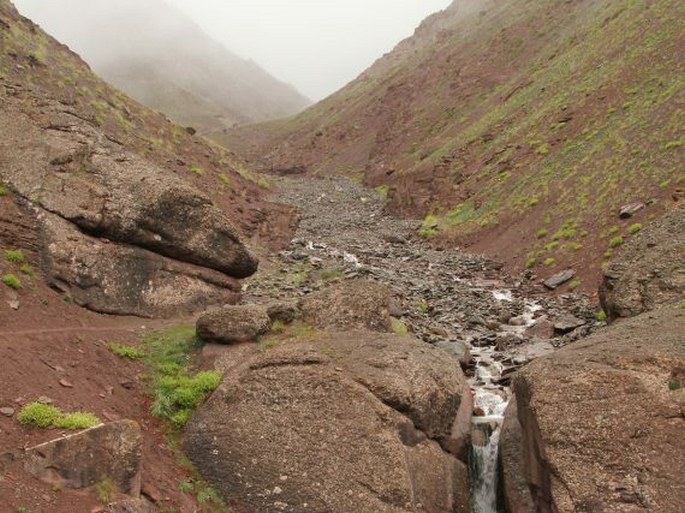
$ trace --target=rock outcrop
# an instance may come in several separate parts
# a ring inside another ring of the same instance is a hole
[[[231,305],[215,309],[205,313],[197,320],[196,327],[198,336],[206,342],[228,344],[252,341],[267,331],[272,324],[266,308],[258,305]]]
[[[342,282],[331,286],[321,291],[309,295],[301,301],[299,306],[306,321],[321,329],[368,329],[374,331],[389,331],[391,324],[389,310],[391,297],[389,289],[384,285],[378,282],[360,279]]]
[[[45,112],[48,126],[39,126],[27,115],[7,105],[0,109],[0,125],[11,126],[0,142],[0,179],[33,205],[36,215],[42,220],[44,236],[42,252],[48,282],[71,295],[78,303],[101,312],[151,316],[198,308],[216,301],[231,303],[237,300],[239,288],[235,279],[249,276],[257,269],[257,260],[243,244],[230,220],[203,194],[172,173],[124,149],[77,113],[62,105],[46,103]]]
[[[119,492],[136,497],[140,494],[140,468],[143,442],[141,430],[137,423],[124,420],[98,426],[27,449],[24,462],[25,470],[36,477],[60,489],[83,489],[94,485],[109,479]]]
[[[222,385],[191,419],[184,435],[183,447],[204,476],[228,498],[237,498],[260,511],[347,513],[351,511],[403,513],[413,511],[440,513],[469,511],[467,466],[440,447],[451,443],[457,416],[470,392],[461,371],[442,351],[412,339],[363,331],[320,336],[316,342],[287,343],[236,361],[244,346],[232,346],[218,365],[225,373]]]
[[[519,372],[512,385],[516,401],[508,408],[501,443],[504,483],[509,511],[513,513],[535,511],[577,512],[583,511],[626,512],[655,511],[670,513],[685,511],[685,486],[680,471],[685,465],[685,440],[682,436],[685,411],[685,393],[678,373],[685,368],[685,310],[677,305],[659,309],[615,324],[557,352],[553,356],[538,359]]]
[[[626,246],[620,256],[604,270],[600,293],[602,305],[610,320],[622,317],[629,317],[681,299],[685,299],[685,207],[675,207],[661,219],[648,227]]]

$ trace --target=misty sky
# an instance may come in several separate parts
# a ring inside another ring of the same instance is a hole
[[[432,13],[447,7],[452,0],[168,0],[194,19],[208,34],[242,57],[252,59],[279,79],[292,84],[313,100],[321,99],[349,82],[401,40],[411,35],[422,19]],[[15,3],[22,13],[30,17],[47,1],[56,2],[61,0],[16,0]]]

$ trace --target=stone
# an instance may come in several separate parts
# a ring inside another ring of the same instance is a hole
[[[267,313],[272,323],[279,320],[285,324],[289,324],[299,317],[300,313],[296,304],[283,302],[285,303],[275,303],[267,306]]]
[[[183,439],[184,450],[207,480],[214,483],[227,500],[239,499],[257,511],[275,511],[276,503],[291,505],[307,504],[307,511],[334,513],[357,511],[404,513],[420,510],[428,513],[469,512],[467,465],[442,449],[440,444],[452,441],[453,425],[464,402],[462,398],[470,395],[468,384],[456,365],[438,349],[411,338],[361,331],[330,334],[311,343],[295,342],[254,353],[239,363],[231,350],[216,364],[225,375],[221,386],[196,412],[186,428]],[[277,498],[262,491],[280,488]]]
[[[610,321],[620,318],[633,316],[681,300],[685,297],[685,205],[674,208],[657,221],[647,226],[627,243],[616,257],[602,273],[602,279],[599,293],[602,306]]]
[[[8,407],[3,407],[1,408],[0,409],[0,414],[7,417],[11,417],[13,416],[15,412],[14,408]]]
[[[362,279],[356,279],[334,284],[318,292],[313,293],[301,300],[299,306],[303,314],[304,320],[321,329],[343,330],[352,329],[365,329],[382,332],[390,330],[391,322],[389,311],[391,299],[389,288],[378,282]]]
[[[158,513],[159,509],[151,502],[144,498],[131,498],[120,501],[118,501],[112,504],[108,504],[104,509],[104,513]]]
[[[144,317],[165,317],[176,316],[183,312],[189,313],[212,304],[237,302],[240,296],[240,285],[238,281],[219,272],[170,259],[153,252],[133,246],[104,243],[102,239],[84,234],[71,223],[53,214],[44,213],[39,216],[42,236],[47,248],[43,256],[44,268],[47,282],[73,299],[75,303],[97,312],[120,315],[136,315]]]
[[[80,489],[92,486],[106,479],[110,479],[120,492],[137,497],[140,491],[140,471],[142,452],[142,434],[137,422],[126,420],[101,425],[38,445],[27,449],[24,459],[24,468],[26,472],[54,487],[65,489]]]
[[[268,331],[271,322],[266,308],[258,305],[231,305],[208,311],[199,317],[196,324],[197,333],[200,338],[207,342],[226,344],[254,341],[260,335]]]
[[[578,318],[570,314],[564,314],[557,317],[554,321],[553,326],[555,333],[561,334],[565,334],[570,332],[586,324],[586,321]]]
[[[509,511],[515,513],[527,511],[576,511],[579,504],[592,505],[592,511],[626,511],[626,500],[639,506],[636,511],[658,511],[662,513],[679,513],[685,510],[685,482],[680,478],[685,462],[685,439],[682,435],[683,390],[670,390],[669,380],[674,370],[685,367],[685,317],[680,306],[664,307],[611,325],[546,357],[539,358],[517,371],[511,386],[516,401],[510,404],[506,413],[501,442],[504,484]]]
[[[548,340],[554,337],[555,328],[553,323],[549,320],[548,316],[544,315],[535,320],[534,324],[528,327],[524,333],[524,337],[532,338],[534,337],[543,340]]]
[[[571,280],[575,275],[575,271],[571,269],[568,269],[563,271],[552,276],[543,282],[544,286],[549,289],[553,290],[557,288],[563,284]]]
[[[627,219],[635,215],[636,213],[645,208],[645,204],[640,202],[635,202],[637,203],[633,203],[626,205],[622,206],[619,210],[619,217],[622,219]]]

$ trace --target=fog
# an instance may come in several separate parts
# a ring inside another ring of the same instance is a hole
[[[209,35],[239,56],[253,60],[277,78],[291,84],[311,99],[318,100],[332,93],[353,79],[401,40],[411,35],[423,18],[448,6],[452,0],[167,0],[192,19]],[[97,46],[98,32],[116,32],[121,25],[115,21],[105,26],[89,26],[88,15],[99,7],[109,10],[114,6],[123,11],[138,3],[134,10],[127,14],[136,18],[135,23],[128,20],[127,27],[135,26],[143,34],[146,30],[146,16],[163,16],[170,25],[177,22],[175,9],[167,9],[156,1],[142,0],[132,3],[115,0],[90,0],[85,10],[81,0],[13,0],[20,12],[38,23],[49,32],[81,53],[77,43],[87,36],[90,55],[96,54],[102,60],[113,48]],[[139,34],[132,33],[119,36],[121,45],[117,50],[134,51]]]

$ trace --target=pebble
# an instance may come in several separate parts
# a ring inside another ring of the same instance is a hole
[[[11,417],[14,415],[15,411],[13,408],[9,407],[4,407],[0,408],[0,414],[1,414],[7,417]]]

